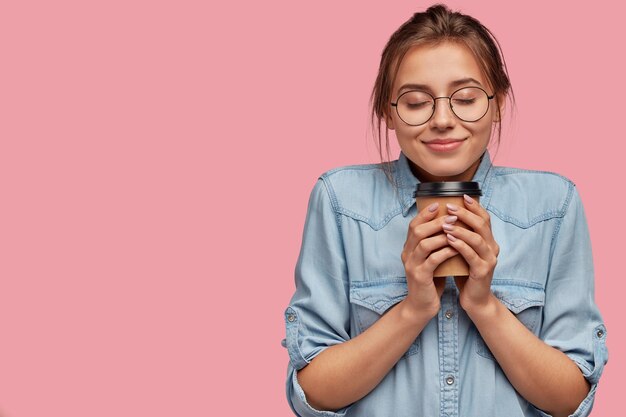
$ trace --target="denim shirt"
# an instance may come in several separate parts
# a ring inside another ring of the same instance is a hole
[[[413,194],[418,181],[411,171],[406,157],[401,153],[398,160],[392,162],[392,176],[397,188],[388,180],[380,164],[347,166],[327,171],[317,180],[310,197],[300,253],[295,270],[296,290],[285,312],[286,337],[283,341],[289,356],[286,392],[291,409],[299,416],[488,417],[549,416],[521,397],[510,383],[471,320],[461,307],[453,277],[447,277],[440,310],[380,383],[365,397],[336,412],[316,410],[309,405],[296,374],[326,348],[358,336],[407,295],[406,275],[400,256],[406,238],[409,222],[418,214]],[[582,203],[574,184],[568,179],[554,173],[493,166],[486,150],[473,180],[479,182],[483,193],[479,203],[490,213],[493,235],[500,248],[491,288],[493,293],[525,326],[546,343],[561,351],[574,361],[591,385],[591,390],[572,416],[588,416],[591,410],[598,382],[608,358],[605,326],[594,300],[594,275],[589,234]]]

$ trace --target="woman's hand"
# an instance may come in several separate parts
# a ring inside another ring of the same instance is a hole
[[[404,302],[410,311],[421,314],[427,312],[434,317],[440,309],[440,299],[445,287],[445,279],[433,280],[433,271],[445,260],[459,253],[449,245],[449,240],[446,235],[441,233],[443,224],[447,221],[452,222],[456,221],[456,217],[448,216],[436,218],[439,206],[438,202],[425,208],[410,222],[406,241],[401,256],[406,273],[408,294]]]
[[[464,208],[451,204],[447,204],[448,212],[452,215],[457,216],[459,220],[469,226],[471,230],[452,225],[442,225],[442,228],[447,235],[448,244],[459,252],[469,265],[469,278],[455,277],[455,281],[460,293],[459,300],[462,307],[466,311],[483,308],[487,306],[492,296],[491,289],[491,283],[499,252],[499,247],[494,238],[492,233],[489,213],[475,200],[464,194]]]

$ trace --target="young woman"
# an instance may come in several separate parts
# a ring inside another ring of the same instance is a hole
[[[594,277],[589,236],[582,203],[574,184],[558,174],[492,166],[487,146],[493,135],[499,139],[501,113],[511,92],[508,75],[496,39],[478,20],[438,5],[415,15],[394,33],[385,47],[372,99],[382,155],[382,129],[388,145],[388,130],[394,130],[402,152],[395,162],[337,168],[321,175],[311,193],[300,255],[296,267],[296,291],[285,313],[286,337],[284,344],[289,354],[287,397],[294,412],[301,416],[468,416],[493,417],[589,415],[598,382],[608,357],[605,326],[594,300]],[[479,202],[466,195],[463,206],[447,205],[448,216],[436,218],[436,203],[418,212],[413,196],[417,183],[433,181],[478,181],[483,192]],[[441,262],[459,253],[469,263],[469,276],[433,278],[433,271]],[[458,220],[470,226],[469,230],[454,225]]]

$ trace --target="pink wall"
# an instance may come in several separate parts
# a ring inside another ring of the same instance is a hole
[[[291,415],[283,394],[287,355],[279,343],[284,334],[282,313],[294,289],[293,276],[308,196],[318,174],[334,166],[378,161],[374,146],[366,136],[368,99],[382,48],[394,28],[431,3],[251,1],[207,6],[205,1],[24,1],[3,3],[0,13],[0,254],[0,415],[8,417]],[[614,176],[624,165],[624,114],[623,7],[617,2],[532,2],[455,1],[448,3],[481,19],[498,36],[506,55],[519,106],[514,124],[506,129],[497,164],[557,171],[577,183],[586,208],[593,241],[597,275],[596,298],[607,321],[610,360],[599,388],[594,416],[616,415],[620,402],[621,375],[625,374],[621,301],[625,288],[617,271],[623,247],[623,191]]]

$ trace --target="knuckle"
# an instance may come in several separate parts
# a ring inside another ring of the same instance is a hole
[[[425,261],[423,265],[429,271],[431,271],[435,269],[439,262],[437,260],[435,255],[430,255]]]
[[[438,251],[431,254],[428,259],[430,263],[430,265],[434,267],[438,265],[441,261],[441,252],[443,251]]]
[[[438,251],[432,255],[433,260],[434,264],[435,267],[442,263],[444,261],[452,255],[455,251],[452,247],[447,247],[442,250]]]
[[[416,267],[413,272],[411,276],[411,279],[414,281],[419,281],[419,278],[424,275],[425,271],[423,264],[422,266]]]
[[[460,254],[460,251],[458,251],[452,248],[451,248],[445,252],[445,258],[444,260],[452,257],[457,254],[461,255]]]
[[[467,260],[470,262],[480,265],[482,265],[482,261],[478,255],[473,251],[470,251],[467,255],[469,259]]]
[[[483,277],[487,275],[484,267],[481,266],[481,267],[476,268],[476,276],[479,277]]]
[[[428,258],[424,263],[424,269],[430,273],[432,273],[439,264],[439,262],[434,261],[432,258]]]

